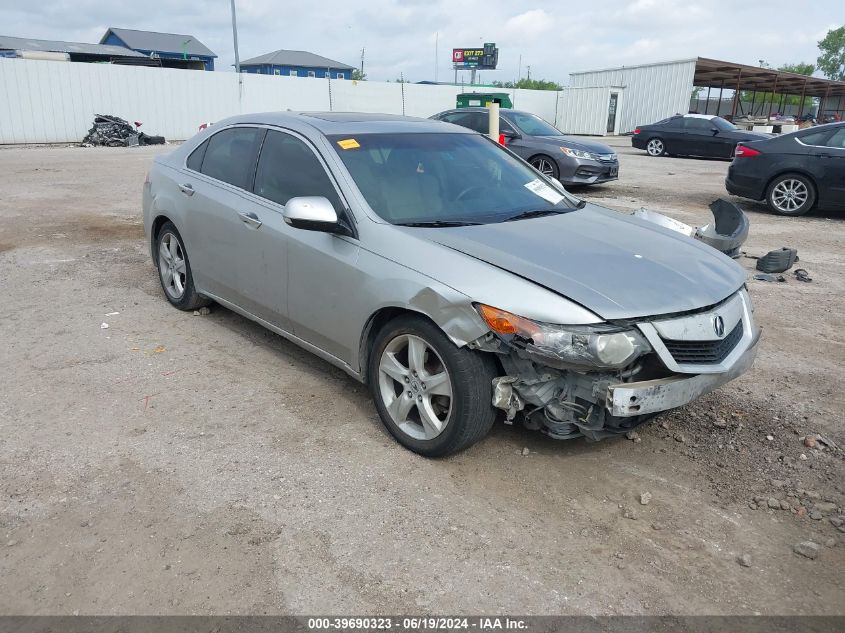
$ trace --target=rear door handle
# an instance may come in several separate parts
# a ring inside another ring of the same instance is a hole
[[[179,189],[182,193],[188,196],[192,196],[195,192],[191,184],[190,183],[178,184]]]
[[[263,223],[255,213],[249,212],[238,212],[239,216],[244,223],[254,228],[259,228]]]

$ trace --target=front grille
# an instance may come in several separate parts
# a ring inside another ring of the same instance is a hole
[[[663,342],[675,361],[680,364],[717,364],[723,361],[737,345],[743,334],[743,324],[741,319],[731,332],[722,339],[710,341],[681,341],[664,339]]]

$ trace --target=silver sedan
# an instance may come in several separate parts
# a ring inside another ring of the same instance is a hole
[[[664,228],[580,201],[515,155],[480,134],[446,123],[384,115],[329,113],[266,113],[229,118],[205,130],[170,154],[156,158],[143,187],[144,228],[166,299],[180,310],[194,310],[214,300],[306,348],[368,385],[382,421],[399,443],[426,456],[442,456],[464,449],[485,436],[498,416],[561,439],[584,436],[593,441],[629,430],[660,411],[681,406],[750,368],[759,337],[741,266],[712,248]]]

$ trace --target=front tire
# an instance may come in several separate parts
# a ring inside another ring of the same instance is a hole
[[[410,450],[427,457],[442,457],[461,451],[483,438],[489,431],[497,415],[492,405],[492,380],[497,373],[494,359],[490,355],[455,346],[437,326],[421,316],[407,315],[391,321],[376,336],[370,357],[368,371],[370,391],[382,422],[397,441]]]
[[[666,154],[665,145],[662,139],[656,138],[652,138],[647,142],[646,149],[647,153],[651,156],[656,157],[662,156]]]
[[[539,155],[531,158],[530,163],[533,167],[547,177],[557,179],[559,179],[559,171],[557,165],[554,160],[547,156],[543,155]]]
[[[807,178],[798,174],[784,174],[774,179],[767,188],[766,199],[769,208],[779,215],[796,216],[804,215],[814,206],[816,196],[814,184]]]
[[[162,288],[167,299],[171,304],[181,310],[189,311],[208,305],[210,301],[196,292],[192,276],[190,264],[181,236],[175,226],[169,220],[160,229],[156,239],[156,263]]]

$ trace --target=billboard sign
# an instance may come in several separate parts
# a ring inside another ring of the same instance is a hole
[[[496,68],[498,60],[498,50],[494,43],[485,43],[482,48],[475,47],[473,48],[453,48],[452,55],[453,64],[456,69],[468,69],[491,70]]]

